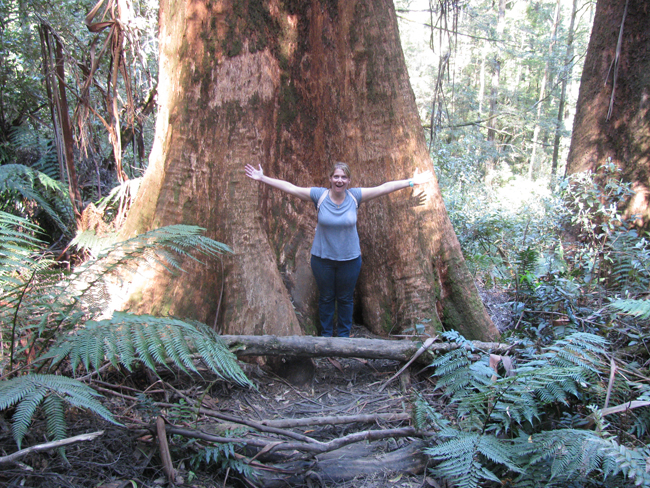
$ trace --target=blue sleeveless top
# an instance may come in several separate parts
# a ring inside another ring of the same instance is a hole
[[[311,251],[312,255],[325,259],[344,261],[355,259],[361,255],[359,240],[357,229],[357,204],[348,192],[354,196],[359,204],[361,203],[361,188],[353,188],[347,190],[345,198],[341,205],[336,205],[327,194],[322,202],[318,214],[318,223]],[[323,192],[329,192],[327,188],[311,187],[310,196],[316,207]]]

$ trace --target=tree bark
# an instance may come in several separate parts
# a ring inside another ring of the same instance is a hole
[[[647,225],[650,218],[649,200],[650,184],[650,89],[650,9],[647,2],[640,0],[598,0],[593,26],[582,75],[571,144],[567,164],[567,174],[590,170],[595,172],[610,159],[623,170],[624,178],[631,183],[636,194],[627,210],[629,215],[639,215],[639,225]]]
[[[131,308],[154,313],[170,313],[218,324],[223,333],[292,335],[317,333],[316,289],[308,261],[316,220],[315,207],[245,178],[244,164],[262,165],[266,174],[303,186],[326,186],[329,167],[335,161],[348,161],[353,169],[352,186],[365,187],[411,176],[416,168],[432,169],[400,45],[394,8],[390,0],[281,2],[250,0],[246,2],[165,0],[160,4],[160,107],[153,151],[140,193],[124,229],[127,235],[175,222],[205,226],[208,235],[231,246],[235,253],[205,267],[188,262],[185,275],[171,279],[161,274],[146,275],[132,288]],[[359,231],[364,262],[357,288],[357,319],[379,335],[424,323],[431,331],[442,326],[459,330],[468,338],[489,340],[499,336],[480,300],[443,205],[436,180],[425,188],[427,199],[423,206],[407,189],[359,207]]]

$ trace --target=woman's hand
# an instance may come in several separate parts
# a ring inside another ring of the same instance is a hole
[[[252,179],[257,181],[261,180],[264,175],[263,172],[261,165],[259,165],[259,169],[255,169],[252,165],[248,164],[245,166],[245,170],[246,176],[247,176]]]
[[[419,169],[416,169],[414,175],[411,179],[412,180],[414,185],[419,185],[424,184],[430,181],[433,177],[433,173],[429,170],[423,173],[418,173]]]

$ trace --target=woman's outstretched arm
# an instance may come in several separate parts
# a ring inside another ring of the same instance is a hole
[[[417,168],[414,175],[411,179],[390,181],[375,187],[365,188],[361,188],[362,201],[365,202],[381,196],[386,195],[395,191],[413,186],[424,184],[431,180],[434,176],[430,170],[419,174]]]
[[[310,188],[300,187],[286,181],[269,177],[264,175],[261,165],[256,169],[248,163],[245,167],[246,176],[254,180],[259,181],[273,187],[297,197],[302,200],[307,201],[311,201],[310,192]]]

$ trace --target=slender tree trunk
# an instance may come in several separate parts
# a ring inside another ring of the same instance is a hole
[[[501,59],[497,45],[492,63],[492,69],[489,110],[489,115],[487,123],[487,140],[496,143],[498,103],[501,65]],[[498,4],[497,23],[497,39],[501,40],[505,29],[505,16],[506,0],[499,0]],[[487,163],[486,172],[486,176],[497,164],[496,158],[493,159]]]
[[[549,81],[551,64],[551,58],[556,41],[560,15],[560,0],[556,0],[555,12],[552,26],[548,52],[548,56],[545,63],[545,70],[540,85],[540,91],[537,106],[536,124],[534,130],[532,145],[532,150],[529,164],[528,179],[532,181],[540,165],[536,164],[538,149],[538,143],[541,130],[541,120],[543,113],[544,101],[546,97],[546,88]]]
[[[133,284],[130,304],[133,309],[184,316],[219,325],[226,333],[291,335],[316,332],[316,289],[308,261],[316,220],[314,206],[245,178],[244,164],[262,165],[266,174],[304,186],[325,186],[332,161],[348,161],[353,169],[352,185],[365,187],[411,176],[416,168],[432,169],[401,49],[393,5],[389,0],[292,2],[164,0],[160,6],[160,108],[151,160],[137,200],[125,226],[125,235],[176,222],[205,226],[208,235],[231,246],[235,253],[205,267],[188,262],[185,275],[171,279],[163,274],[145,275]],[[413,325],[456,328],[472,339],[490,340],[499,335],[481,303],[444,207],[436,181],[424,188],[427,199],[422,206],[408,189],[360,206],[358,225],[364,262],[357,289],[357,319],[383,335]]]
[[[567,165],[567,174],[588,170],[597,171],[609,158],[623,170],[624,178],[631,183],[636,194],[627,210],[629,215],[639,215],[639,225],[647,225],[650,218],[650,117],[650,31],[650,8],[645,0],[597,0],[593,27],[583,70]]]
[[[484,45],[481,51],[481,59],[479,79],[479,89],[478,102],[479,106],[478,110],[479,114],[479,119],[481,119],[484,110],[483,106],[485,97],[485,84],[487,57],[488,52],[489,48],[489,43],[486,41],[484,41]]]
[[[559,102],[554,141],[551,171],[551,186],[555,182],[557,175],[558,164],[560,144],[562,136],[567,87],[569,81],[571,77],[573,63],[574,51],[573,44],[575,32],[575,23],[577,12],[577,6],[578,0],[573,0],[569,26],[567,36],[567,44],[564,64],[561,76],[561,90]]]
[[[66,93],[65,72],[65,61],[63,55],[63,49],[60,39],[52,33],[48,26],[42,23],[39,27],[44,75],[54,127],[55,141],[61,177],[67,181],[73,211],[78,221],[81,214],[82,204],[74,160],[74,141]]]

